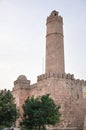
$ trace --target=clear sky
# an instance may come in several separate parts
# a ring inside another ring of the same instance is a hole
[[[78,79],[77,78],[86,80],[86,0],[0,0],[0,89],[12,89],[13,87],[13,83],[17,78],[20,75],[26,75],[27,78],[31,80],[32,83],[36,82],[37,76],[43,73],[44,73],[45,67],[45,57],[46,29],[46,19],[48,15],[50,15],[51,11],[56,9],[63,18],[64,22],[64,37],[65,59],[65,69],[66,73],[69,73],[74,74],[76,79]]]

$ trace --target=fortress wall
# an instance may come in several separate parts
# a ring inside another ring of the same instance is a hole
[[[27,98],[29,95],[29,97],[33,96],[35,97],[40,96],[46,94],[50,94],[50,95],[54,100],[57,103],[55,104],[60,104],[61,106],[60,112],[62,113],[61,120],[61,122],[56,126],[65,127],[77,127],[82,128],[84,120],[84,116],[86,113],[86,100],[85,96],[83,99],[83,86],[86,86],[86,81],[77,79],[74,78],[74,75],[70,74],[62,74],[54,73],[50,72],[52,73],[46,73],[41,75],[37,77],[37,83],[30,85],[30,81],[28,80],[24,81],[16,80],[14,83],[14,87],[12,93],[15,98],[17,106],[20,110],[22,113],[22,106],[24,102]]]
[[[38,80],[37,80],[39,85],[41,85],[41,89],[40,93],[41,95],[41,91],[45,93],[49,93],[50,92],[53,98],[57,104],[61,104],[61,111],[62,115],[63,115],[61,120],[65,120],[65,122],[63,121],[61,122],[61,126],[62,124],[64,125],[65,123],[65,126],[76,126],[80,128],[83,126],[84,118],[85,113],[86,115],[86,99],[84,98],[83,97],[83,86],[86,86],[86,81],[77,79],[74,78],[74,75],[68,74],[63,74],[51,73],[48,73],[38,76]],[[44,88],[43,82],[45,82],[46,80],[46,85],[44,86],[47,86],[47,89],[45,89]],[[45,90],[47,91],[45,92],[44,90]]]
[[[22,82],[23,84],[17,82],[17,83],[18,84],[14,83],[14,87],[12,92],[14,97],[16,98],[16,102],[18,107],[19,107],[21,112],[22,112],[22,108],[21,108],[24,102],[27,98],[29,95],[30,97],[33,96],[35,97],[40,96],[46,94],[50,94],[50,95],[54,100],[57,103],[55,104],[60,104],[61,106],[60,112],[62,113],[61,120],[61,122],[57,125],[55,126],[66,127],[77,127],[82,128],[83,126],[84,120],[84,116],[86,113],[86,98],[83,98],[83,86],[86,86],[86,81],[77,79],[74,78],[74,75],[68,74],[47,73],[45,74],[43,74],[37,77],[37,83],[30,85],[28,81],[28,85],[26,85],[27,81],[26,82]]]

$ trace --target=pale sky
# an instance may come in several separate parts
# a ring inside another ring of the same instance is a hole
[[[46,21],[47,15],[48,17],[53,10],[54,10],[58,11],[61,16],[63,17],[64,25],[64,38],[65,60],[65,72],[68,73],[74,74],[75,78],[82,79],[86,80],[86,0],[0,0],[0,89],[11,89],[12,91],[13,85],[14,87],[13,82],[16,80],[19,75],[25,75],[29,81],[30,79],[32,84],[33,83],[37,81],[37,76],[43,73],[45,73],[45,59],[46,29]]]

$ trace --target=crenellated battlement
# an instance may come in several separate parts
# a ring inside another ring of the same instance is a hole
[[[48,73],[47,73],[40,75],[37,77],[37,81],[39,82],[46,79],[50,78],[54,78],[63,79],[73,80],[75,84],[81,83],[79,84],[84,85],[82,84],[86,85],[86,81],[85,80],[75,79],[73,74],[67,73],[69,74],[63,73],[65,74],[58,73],[54,73],[50,72]]]
[[[72,74],[68,74],[70,73],[66,74],[65,73],[63,74],[59,73],[55,73],[49,72],[50,73],[46,73],[41,75],[37,77],[37,80],[38,82],[45,79],[53,77],[54,78],[63,79],[67,79],[74,80],[74,75]]]
[[[30,88],[33,89],[31,88],[36,88],[37,87],[37,83],[35,83],[31,85]]]

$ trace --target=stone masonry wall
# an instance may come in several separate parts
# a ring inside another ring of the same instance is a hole
[[[82,128],[84,124],[84,116],[86,113],[86,100],[83,99],[82,94],[82,87],[80,86],[86,85],[86,81],[75,80],[73,75],[67,74],[48,73],[45,74],[38,76],[37,83],[29,86],[27,86],[29,87],[24,89],[24,86],[17,90],[17,89],[15,91],[15,87],[17,88],[17,86],[14,87],[13,92],[12,92],[15,98],[16,96],[16,102],[19,107],[21,111],[22,113],[22,111],[21,107],[25,100],[28,96],[33,96],[34,94],[34,97],[40,96],[46,94],[50,94],[52,98],[53,98],[56,103],[61,105],[61,107],[60,111],[62,115],[61,116],[60,123],[55,126],[56,127],[65,128],[69,127],[73,127]]]

